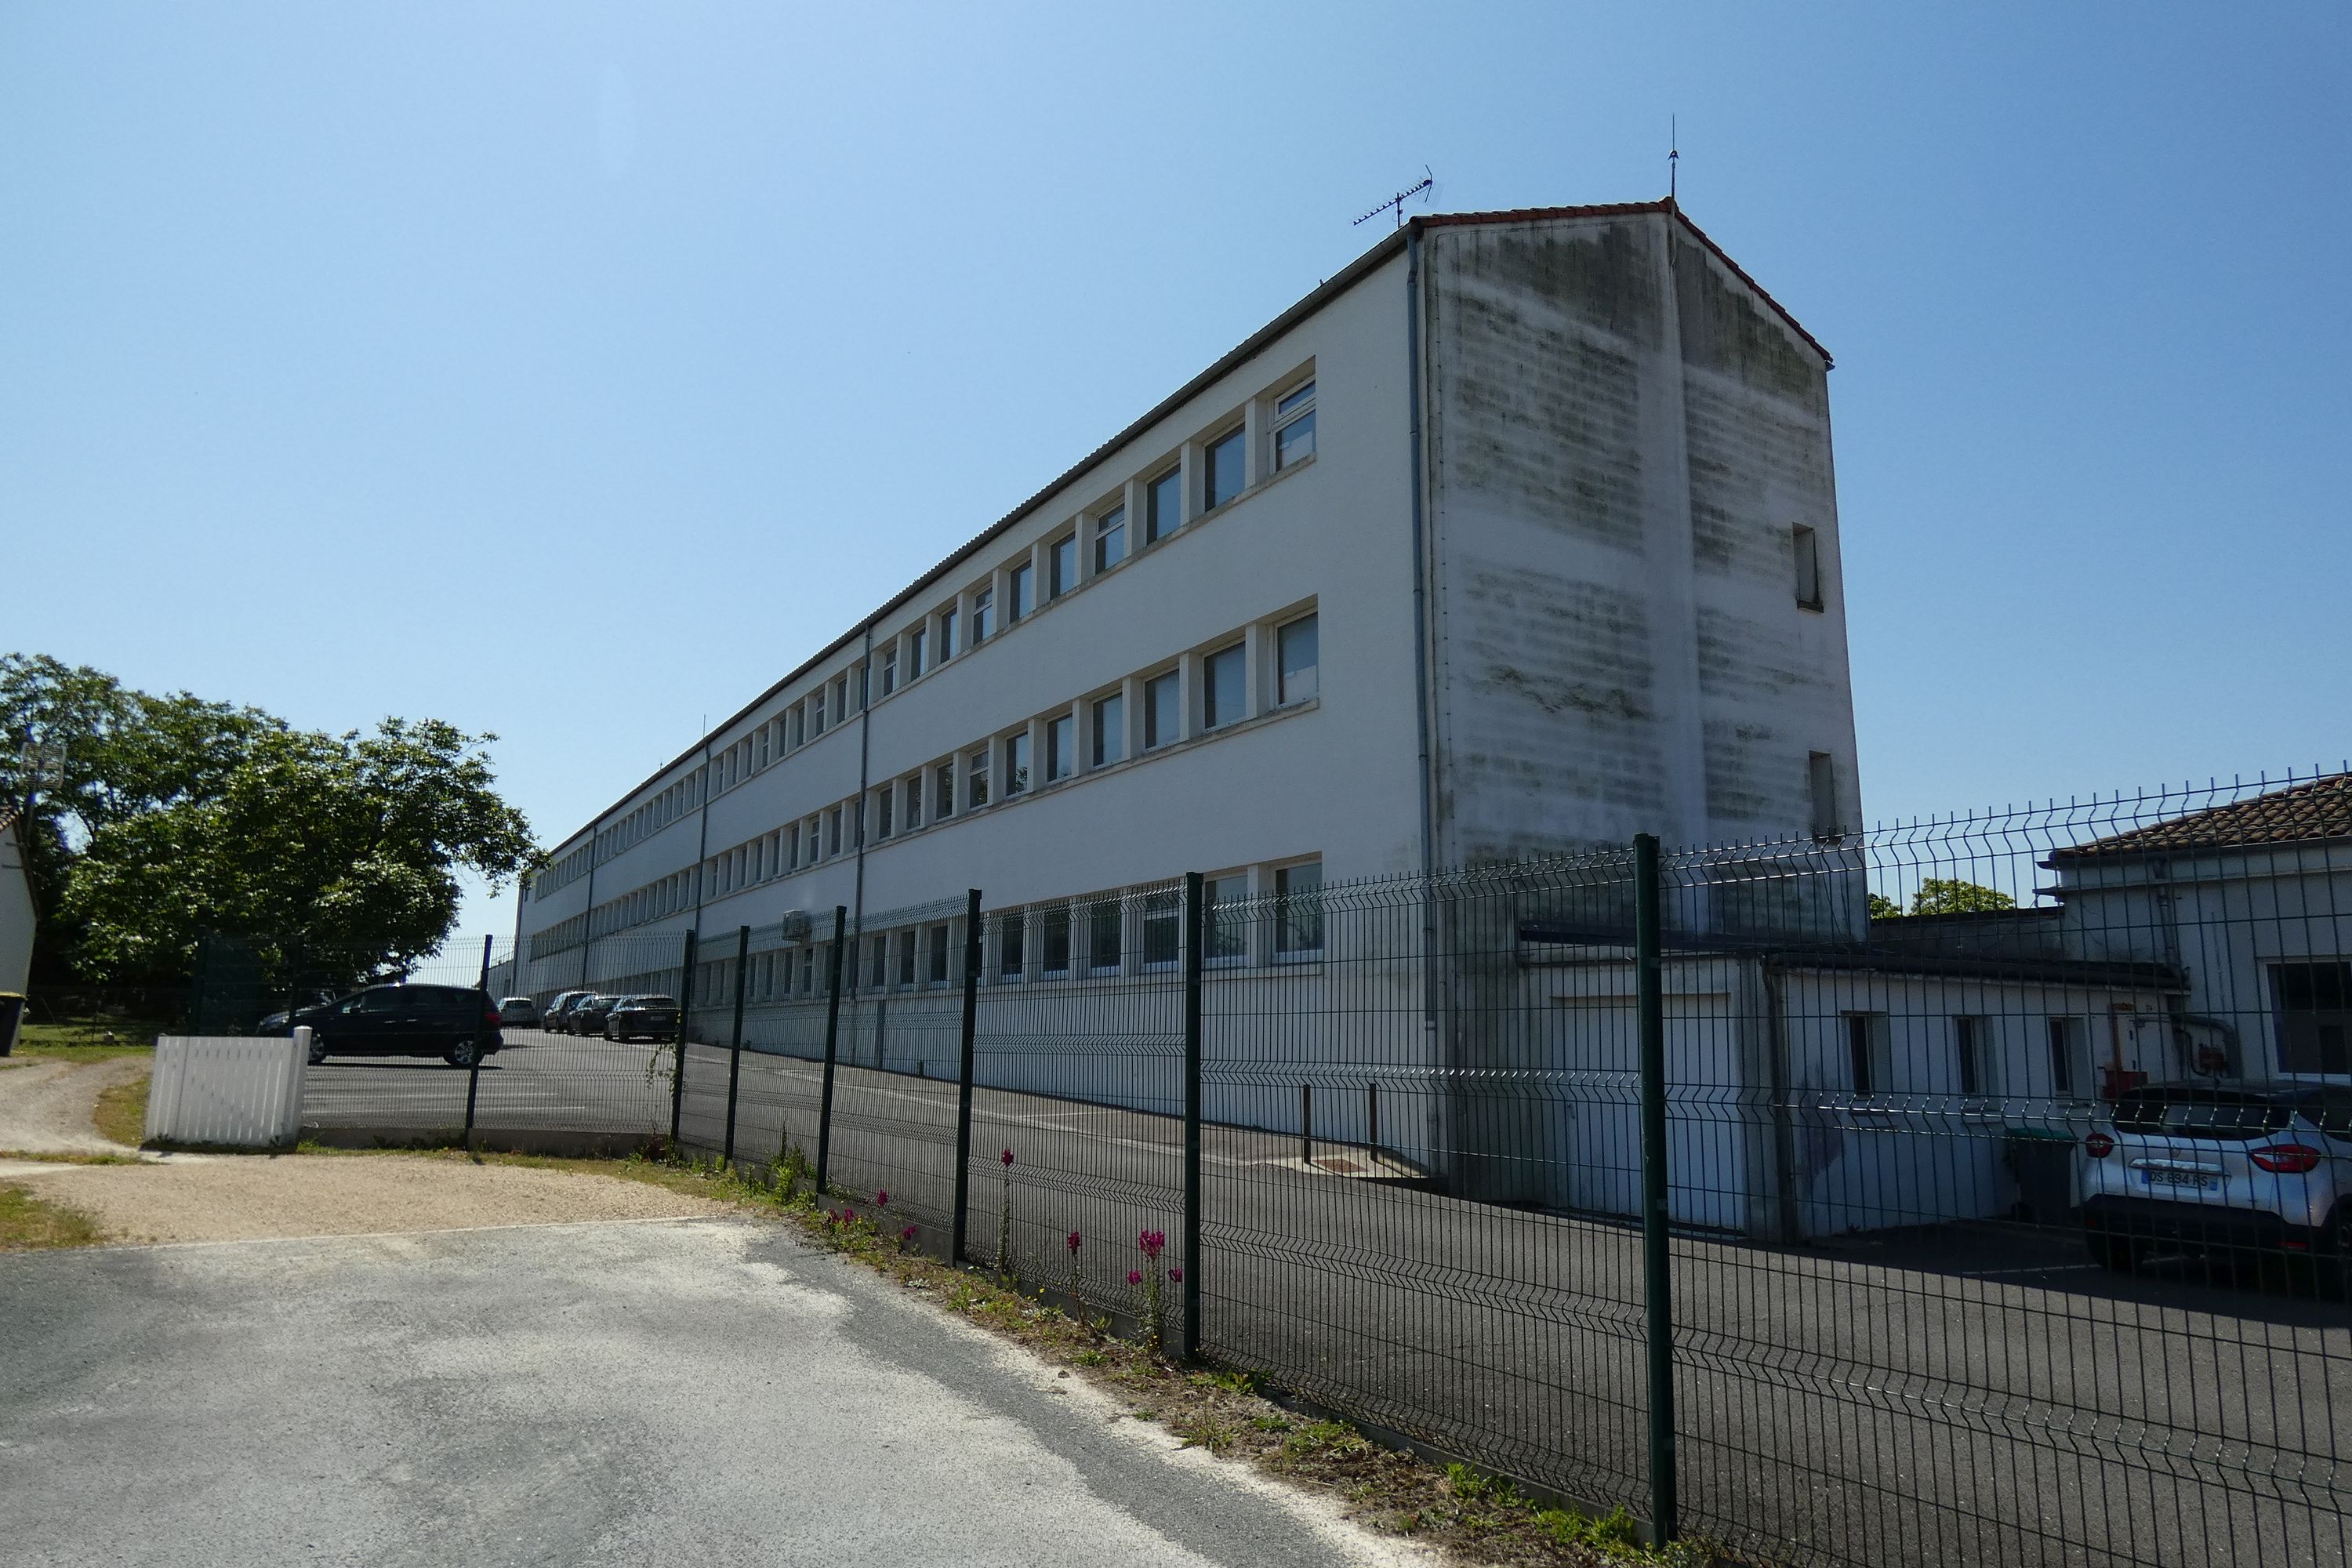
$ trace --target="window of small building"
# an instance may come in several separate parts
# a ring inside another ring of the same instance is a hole
[[[1072,590],[1077,584],[1078,559],[1076,536],[1073,532],[1055,541],[1048,548],[1048,596],[1057,598]]]
[[[2273,964],[2272,973],[2276,1026],[2276,1054],[2280,1071],[2292,1074],[2352,1075],[2352,961],[2324,961]]]
[[[1034,571],[1030,562],[1023,562],[1011,569],[1006,575],[1007,600],[1006,605],[1007,625],[1016,622],[1030,613],[1034,606]]]

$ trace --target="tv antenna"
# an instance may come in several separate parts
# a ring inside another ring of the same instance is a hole
[[[1403,216],[1403,205],[1412,197],[1428,191],[1433,186],[1433,175],[1424,164],[1424,178],[1406,190],[1402,191],[1353,221],[1350,226],[1357,226],[1383,212],[1392,208],[1396,211],[1397,226],[1401,228]]]
[[[1678,116],[1670,116],[1669,188],[1669,204],[1673,205],[1676,201],[1678,178]]]

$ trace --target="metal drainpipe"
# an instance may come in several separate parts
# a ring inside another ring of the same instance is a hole
[[[708,812],[711,798],[710,742],[707,730],[703,742],[700,772],[702,793],[698,810],[698,857],[692,878],[694,896],[691,929],[698,933],[704,901],[705,864],[708,849]],[[690,1018],[682,1005],[679,1022],[681,1048],[690,1035]]]
[[[594,934],[593,922],[594,898],[593,893],[603,817],[592,821],[589,843],[590,856],[590,868],[586,876],[587,884],[583,911],[583,955],[579,984],[584,990],[589,985],[590,954]]]
[[[1437,953],[1437,925],[1433,883],[1435,868],[1427,575],[1423,488],[1423,469],[1421,390],[1423,369],[1419,313],[1419,219],[1407,224],[1407,315],[1410,501],[1420,821],[1423,1030],[1431,1068],[1437,1067],[1441,1047],[1439,992],[1443,978]],[[1444,1147],[1443,1097],[1433,1097],[1429,1109],[1432,1142]]]
[[[1767,1038],[1776,1186],[1778,1190],[1777,1232],[1781,1244],[1793,1247],[1801,1241],[1796,1169],[1796,1145],[1786,1023],[1785,979],[1787,969],[1780,961],[1768,957],[1759,962],[1759,972],[1766,1002]]]
[[[852,947],[863,940],[863,895],[866,864],[866,840],[864,814],[869,783],[872,650],[874,625],[870,620],[863,633],[863,674],[860,706],[860,788],[850,825],[856,836],[853,906],[850,929],[855,934],[845,939]],[[848,993],[853,1011],[853,1044],[859,971],[853,952],[845,955],[850,959]],[[876,1067],[880,1066],[878,1037]]]

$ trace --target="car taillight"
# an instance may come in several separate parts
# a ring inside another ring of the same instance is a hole
[[[2115,1146],[2114,1141],[2108,1134],[2102,1132],[2093,1132],[2086,1136],[2084,1142],[2085,1150],[2092,1158],[2102,1159],[2111,1153]]]
[[[2251,1152],[2250,1157],[2256,1165],[2266,1171],[2282,1174],[2305,1173],[2316,1168],[2323,1158],[2319,1151],[2300,1143],[2271,1146]]]
[[[483,1015],[483,1023],[490,1026],[498,1026],[501,1021],[501,1016],[497,1009],[486,1009]]]

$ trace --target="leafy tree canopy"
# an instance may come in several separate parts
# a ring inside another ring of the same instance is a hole
[[[1909,915],[1936,915],[2010,910],[2017,907],[2012,897],[1995,889],[1958,879],[1925,879],[1916,890],[1907,910],[1885,896],[1872,892],[1868,898],[1868,916],[1874,920],[1891,919]]]
[[[437,949],[456,921],[461,868],[502,881],[535,858],[527,820],[498,795],[485,748],[496,736],[468,734],[443,722],[385,719],[373,733],[334,736],[297,731],[265,712],[178,694],[160,698],[124,688],[110,675],[37,656],[0,655],[0,799],[19,811],[31,830],[45,942],[68,950],[74,968],[93,978],[186,973],[200,937],[224,931],[331,944],[378,968],[396,967]]]

